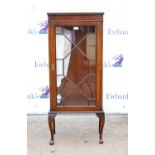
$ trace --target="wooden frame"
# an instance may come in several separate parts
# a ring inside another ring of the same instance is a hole
[[[102,83],[103,76],[102,78],[102,73],[103,67],[102,69],[103,64],[102,59],[103,53],[102,55],[103,46],[102,48],[103,36],[103,13],[48,13],[48,19],[49,39],[49,68],[50,98],[50,103],[49,122],[49,126],[51,133],[51,140],[50,144],[54,144],[54,138],[53,134],[55,133],[55,117],[57,113],[62,112],[77,111],[82,112],[80,111],[87,112],[92,112],[96,113],[99,118],[99,125],[100,139],[100,143],[103,143],[102,136],[102,132],[104,124],[105,118],[103,110],[102,97],[102,89],[103,81]],[[56,102],[57,92],[57,88],[56,84],[57,80],[56,69],[56,26],[95,26],[96,28],[96,105],[94,106],[81,106],[76,107],[72,106],[65,107],[61,106],[57,106],[57,100]]]

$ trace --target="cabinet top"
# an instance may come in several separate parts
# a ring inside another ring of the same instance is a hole
[[[48,16],[59,16],[64,15],[62,16],[66,15],[64,16],[77,15],[81,15],[79,16],[83,15],[87,16],[85,15],[104,15],[104,12],[64,12],[62,13],[47,13]]]
[[[65,13],[47,13],[48,17],[48,20],[51,22],[70,22],[68,23],[75,22],[98,22],[96,21],[101,22],[103,21],[103,14],[105,13],[101,12],[75,12],[77,13],[73,12],[67,12]]]

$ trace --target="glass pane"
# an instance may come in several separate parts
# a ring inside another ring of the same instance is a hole
[[[87,35],[87,50],[86,48],[88,58],[91,59],[95,59],[96,57],[96,35],[94,34],[91,34]]]
[[[63,59],[61,60],[57,59],[56,61],[57,71],[57,75],[62,75],[63,77]]]
[[[81,90],[77,87],[75,88],[74,88],[70,94],[65,97],[67,98],[64,98],[63,105],[64,106],[75,106],[73,107],[78,106],[88,106],[88,102],[87,97],[84,93],[81,93]]]
[[[57,106],[95,106],[96,104],[96,27],[94,26],[65,26],[63,27],[56,27],[56,46],[57,80]]]

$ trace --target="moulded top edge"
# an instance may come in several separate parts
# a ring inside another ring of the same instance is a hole
[[[47,13],[48,16],[53,16],[51,15],[55,16],[68,15],[104,15],[104,12],[67,12],[59,13],[61,12],[57,13]]]

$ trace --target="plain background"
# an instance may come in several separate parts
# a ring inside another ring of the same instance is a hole
[[[66,5],[66,1],[62,1],[62,5],[59,1],[56,3],[52,4],[50,0],[44,0],[44,3],[36,3],[35,4],[33,0],[32,3],[29,3],[25,16],[26,21],[25,26],[25,33],[27,34],[24,40],[25,40],[26,48],[24,54],[24,60],[26,60],[26,67],[25,74],[30,75],[23,79],[25,83],[27,90],[26,94],[25,103],[27,106],[27,110],[28,114],[47,114],[49,107],[49,98],[44,99],[40,99],[41,91],[45,86],[49,86],[48,71],[48,67],[36,67],[34,63],[43,64],[44,61],[48,65],[48,34],[43,34],[33,33],[40,29],[39,23],[47,20],[47,12],[63,12],[67,11],[82,12],[104,12],[103,37],[103,64],[104,68],[103,87],[104,87],[103,94],[103,101],[104,111],[107,113],[127,113],[129,99],[120,99],[121,95],[127,96],[128,92],[128,82],[130,78],[127,74],[129,69],[128,56],[129,52],[128,45],[128,35],[115,35],[109,34],[109,30],[112,31],[120,30],[123,31],[128,31],[128,11],[126,3],[118,3],[114,2],[112,6],[109,1],[99,1],[95,8],[94,5],[94,1],[90,1],[92,5],[87,5],[88,1],[80,1],[76,4],[72,1],[70,5]],[[114,62],[114,57],[122,54],[124,58],[122,67],[111,67]],[[88,6],[86,7],[82,6],[83,2]],[[119,99],[116,97],[112,99],[115,94],[115,96],[119,95]],[[65,7],[61,8],[63,4]],[[73,8],[69,6],[74,6]],[[130,93],[128,96],[130,97]]]
[[[0,129],[0,154],[5,155],[15,154],[16,155],[27,155],[27,124],[26,105],[22,102],[24,95],[25,87],[23,77],[28,76],[24,74],[24,70],[26,70],[26,63],[24,60],[24,49],[23,30],[26,20],[24,17],[27,12],[29,3],[38,3],[42,1],[21,1],[17,0],[11,1],[6,0],[0,4],[0,49],[0,73],[1,71],[0,82],[0,120],[1,124]],[[154,121],[154,103],[154,84],[154,65],[154,31],[154,5],[149,1],[140,1],[140,0],[131,2],[120,0],[109,0],[109,6],[114,7],[116,3],[122,5],[124,4],[128,6],[130,14],[129,25],[130,46],[129,47],[131,52],[129,56],[130,64],[130,70],[128,74],[131,77],[129,82],[130,88],[129,123],[129,154],[155,154],[154,145],[155,130]],[[85,8],[89,4],[93,9],[104,6],[104,0],[93,0],[92,4],[90,0],[83,0],[82,4],[78,1],[71,0],[69,4],[73,11],[77,7]],[[63,3],[59,0],[57,0],[55,5],[60,5],[63,10],[67,2]],[[51,4],[54,4],[55,0],[51,0]]]

